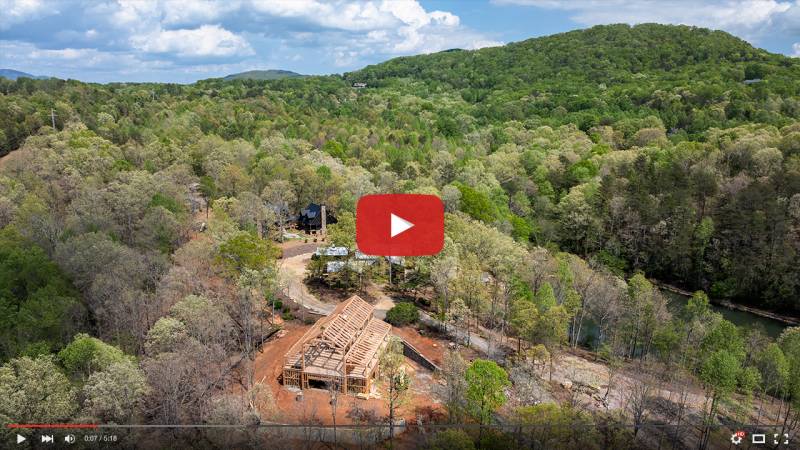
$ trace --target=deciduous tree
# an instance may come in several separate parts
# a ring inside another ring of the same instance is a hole
[[[482,425],[488,424],[495,410],[507,402],[505,390],[510,384],[507,373],[493,361],[477,359],[466,370],[465,376],[467,383],[466,399],[468,412]]]

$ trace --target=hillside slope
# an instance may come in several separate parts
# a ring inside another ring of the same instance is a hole
[[[45,76],[38,76],[34,75],[24,72],[11,69],[0,69],[0,77],[5,78],[11,80],[15,80],[18,78],[44,79],[50,78]]]
[[[753,104],[774,94],[784,97],[799,95],[800,87],[796,81],[800,76],[800,61],[781,55],[771,54],[725,32],[685,26],[646,24],[637,26],[619,25],[600,26],[474,51],[446,52],[395,59],[344,75],[349,81],[365,81],[376,87],[393,86],[422,95],[432,92],[454,90],[468,103],[475,105],[475,116],[499,120],[522,120],[538,117],[547,124],[577,123],[583,129],[623,116],[623,112],[641,116],[652,114],[659,116],[668,128],[686,129],[690,133],[702,131],[710,125],[729,126],[748,121],[785,123],[785,118],[797,116],[797,105],[789,105],[776,111],[761,111]],[[726,108],[726,121],[705,124],[705,120],[696,121],[696,109]],[[677,97],[658,91],[676,91]],[[745,101],[751,105],[741,105],[730,100]],[[750,79],[762,79],[756,83],[743,83]]]
[[[691,66],[705,65],[704,73],[712,70],[711,64],[726,64],[748,62],[779,63],[792,59],[752,47],[749,43],[724,32],[693,27],[652,24],[634,26],[622,25],[599,26],[473,51],[443,52],[432,54],[397,58],[353,72],[360,77],[372,80],[401,77],[447,82],[456,88],[480,85],[491,87],[549,81],[566,76],[599,82],[625,81],[626,74],[683,70]],[[744,79],[744,73],[726,73],[740,81]]]

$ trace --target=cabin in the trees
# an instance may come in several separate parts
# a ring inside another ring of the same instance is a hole
[[[305,389],[310,387],[325,388],[333,387],[343,393],[358,394],[368,394],[378,369],[379,359],[387,344],[391,326],[385,322],[372,316],[374,307],[357,296],[353,296],[344,302],[340,303],[330,315],[318,320],[285,354],[282,381],[284,385],[298,387]]]
[[[337,220],[335,216],[323,206],[311,202],[305,209],[301,210],[300,214],[297,219],[297,228],[308,233],[314,232],[323,229],[323,225],[329,225],[337,223]],[[323,223],[322,213],[324,209],[326,221]]]

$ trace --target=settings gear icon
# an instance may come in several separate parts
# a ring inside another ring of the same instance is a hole
[[[733,444],[738,446],[742,443],[744,435],[744,433],[740,431],[733,434],[732,434],[730,439],[732,443]]]

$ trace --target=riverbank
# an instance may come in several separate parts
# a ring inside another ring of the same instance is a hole
[[[724,300],[709,298],[709,300],[712,304],[730,309],[749,313],[758,316],[781,322],[787,325],[794,326],[800,325],[800,319],[793,317],[779,314],[768,311],[739,304]],[[654,283],[661,289],[683,296],[688,297],[692,297],[692,292],[687,291],[672,285],[653,280]]]

